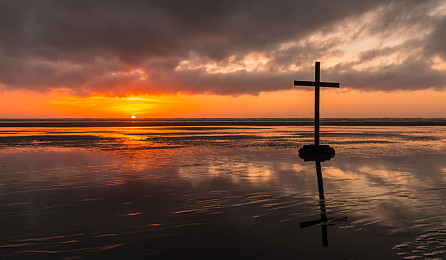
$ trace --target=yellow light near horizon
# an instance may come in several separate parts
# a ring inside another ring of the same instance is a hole
[[[136,119],[136,116],[133,115],[132,114],[131,119]]]
[[[134,94],[122,97],[94,95],[85,97],[78,97],[62,92],[38,93],[20,90],[6,91],[0,92],[0,118],[43,118],[47,117],[68,118],[78,117],[103,118],[129,118],[133,116],[141,118],[153,118],[210,117],[313,117],[314,99],[314,91],[293,90],[260,93],[256,96],[247,95],[233,96],[228,96],[204,94],[199,95],[181,94],[146,94],[138,95]],[[340,89],[324,89],[321,95],[321,117],[446,117],[446,90],[426,90],[387,92],[372,91],[366,92],[344,88]]]
[[[72,114],[83,114],[83,116],[92,117],[120,118],[132,116],[131,119],[136,119],[136,116],[145,117],[163,117],[174,116],[180,111],[188,111],[188,104],[183,103],[177,95],[170,95],[166,94],[162,95],[136,95],[120,97],[118,96],[104,96],[96,94],[91,96],[85,97],[65,96],[53,99],[48,103],[56,110]]]

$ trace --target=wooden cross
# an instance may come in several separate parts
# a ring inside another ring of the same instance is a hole
[[[320,62],[315,62],[315,80],[314,82],[308,81],[294,81],[294,85],[297,86],[315,86],[315,107],[314,124],[315,130],[314,128],[315,133],[314,138],[314,144],[315,146],[319,146],[319,106],[320,87],[330,87],[339,88],[339,83],[324,82],[320,82]]]

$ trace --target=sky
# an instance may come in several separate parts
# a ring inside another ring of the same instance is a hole
[[[67,117],[149,117],[313,117],[313,87],[293,86],[293,80],[314,80],[314,61],[321,61],[321,81],[340,82],[340,89],[321,89],[321,117],[446,117],[446,2],[442,0],[409,1],[351,0],[260,0],[256,1],[244,0],[159,0],[123,1],[101,0],[90,1],[80,0],[0,0],[0,118]]]

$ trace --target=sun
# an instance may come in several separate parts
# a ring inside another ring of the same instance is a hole
[[[133,115],[132,114],[131,119],[136,119],[136,116]]]

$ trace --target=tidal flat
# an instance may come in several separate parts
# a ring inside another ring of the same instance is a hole
[[[101,127],[5,126],[0,128],[0,253],[1,259],[56,258],[109,258],[238,259],[256,258],[289,259],[445,259],[446,253],[446,126],[323,126],[321,133],[321,143],[328,144],[336,150],[336,157],[322,163],[322,171],[327,221],[322,221],[315,162],[304,162],[298,155],[298,148],[313,141],[312,126],[264,125],[234,125]]]

